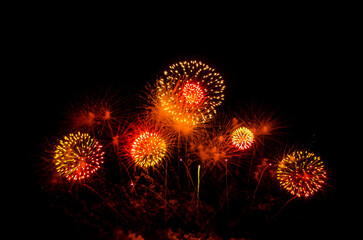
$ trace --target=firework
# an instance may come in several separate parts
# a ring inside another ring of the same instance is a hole
[[[164,75],[157,82],[154,99],[154,107],[156,107],[159,116],[165,116],[173,122],[174,127],[186,133],[200,123],[204,123],[211,119],[216,112],[216,108],[221,104],[224,99],[223,93],[225,88],[222,76],[213,69],[204,63],[196,61],[185,61],[171,65],[167,71],[164,71]]]
[[[123,107],[126,100],[116,92],[114,92],[118,90],[110,89],[105,88],[100,91],[87,93],[74,104],[70,105],[70,109],[67,113],[67,122],[73,131],[82,131],[91,133],[97,131],[101,133],[105,133],[109,135],[114,136],[113,130],[124,119],[125,115],[125,110]]]
[[[213,124],[208,128],[202,129],[198,135],[193,138],[190,142],[191,148],[192,153],[198,157],[204,164],[203,166],[213,167],[215,166],[219,167],[224,166],[227,161],[233,164],[237,164],[234,160],[242,158],[233,159],[237,156],[241,156],[240,152],[231,144],[232,138],[232,134],[240,125],[235,118],[231,118],[223,114],[216,118],[218,119],[213,120]]]
[[[254,140],[254,136],[252,132],[248,129],[244,127],[238,127],[232,134],[232,138],[231,140],[233,145],[240,149],[241,150],[245,150],[251,147]]]
[[[131,155],[133,159],[138,166],[144,167],[148,167],[153,166],[161,162],[161,160],[165,157],[167,150],[167,146],[164,140],[159,134],[151,132],[144,132],[136,138],[132,145],[131,151]]]
[[[145,116],[136,116],[136,118],[132,119],[128,125],[127,129],[122,133],[123,137],[121,139],[119,156],[121,161],[125,160],[126,165],[127,167],[136,166],[144,168],[159,166],[161,162],[169,158],[173,144],[173,137],[170,130],[166,131],[164,126]]]
[[[96,139],[92,138],[89,134],[78,132],[74,134],[72,133],[67,136],[64,136],[64,139],[59,141],[59,143],[56,147],[54,158],[54,163],[57,171],[59,175],[64,177],[70,181],[79,181],[84,180],[88,178],[94,174],[100,167],[103,162],[103,158],[104,152],[102,152],[102,147]]]
[[[277,178],[281,186],[291,194],[297,197],[308,197],[319,191],[323,186],[327,177],[327,173],[325,169],[324,165],[319,156],[317,156],[313,153],[305,151],[296,151],[288,155],[279,162],[278,167],[277,174]]]

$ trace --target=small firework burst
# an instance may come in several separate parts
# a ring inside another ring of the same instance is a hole
[[[216,108],[221,104],[224,99],[224,93],[225,85],[221,75],[204,63],[196,61],[185,61],[171,65],[167,71],[164,71],[164,75],[158,79],[153,95],[153,104],[158,116],[162,116],[172,120],[175,129],[188,134],[196,125],[206,122],[211,119],[216,112]]]
[[[167,151],[167,146],[165,141],[159,134],[152,132],[148,132],[146,131],[139,135],[134,141],[132,145],[131,151],[131,155],[136,165],[143,167],[148,167],[153,166],[161,162],[165,156]]]
[[[251,147],[253,143],[254,139],[254,135],[253,134],[250,130],[245,127],[238,127],[232,134],[232,139],[231,137],[232,144],[241,150],[245,150]]]
[[[297,197],[304,197],[306,198],[321,190],[324,185],[327,178],[327,172],[324,165],[319,156],[317,156],[313,153],[306,151],[296,151],[291,154],[289,154],[279,162],[277,172],[277,178],[281,186],[291,194]]]
[[[102,151],[102,147],[97,140],[93,138],[87,133],[82,133],[78,132],[74,134],[72,133],[66,136],[64,136],[63,140],[60,140],[58,145],[56,146],[54,158],[54,163],[57,171],[59,175],[64,177],[70,181],[82,181],[86,179],[91,177],[101,166],[103,162],[103,158],[104,152]]]

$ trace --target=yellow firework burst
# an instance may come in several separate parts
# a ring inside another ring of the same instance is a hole
[[[251,147],[254,140],[254,136],[252,132],[248,129],[244,127],[238,127],[232,134],[232,138],[231,140],[233,145],[240,149],[240,150],[244,150],[249,148]]]
[[[163,138],[156,133],[146,131],[137,137],[134,141],[132,145],[131,151],[131,155],[136,165],[143,167],[148,167],[153,166],[161,162],[161,161],[165,156],[167,151],[167,147],[166,143]]]
[[[313,153],[306,151],[296,151],[288,155],[279,162],[278,167],[277,174],[277,178],[281,186],[291,194],[297,197],[308,197],[319,191],[323,186],[327,177],[327,173],[325,169],[324,165],[319,156],[317,156]]]
[[[104,152],[102,152],[102,145],[87,133],[82,133],[78,132],[75,134],[72,133],[64,137],[64,139],[59,141],[59,143],[56,147],[54,158],[54,162],[56,169],[60,176],[64,176],[70,181],[84,180],[92,176],[100,167],[103,162],[103,158]]]
[[[159,114],[167,117],[173,121],[175,127],[180,130],[191,129],[199,123],[203,123],[211,119],[216,112],[216,108],[221,104],[224,99],[224,93],[225,85],[221,75],[206,64],[199,61],[185,61],[171,65],[168,70],[164,71],[164,75],[158,79],[155,94],[156,96],[154,100]]]

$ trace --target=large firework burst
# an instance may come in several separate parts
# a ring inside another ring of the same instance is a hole
[[[162,116],[166,117],[172,121],[175,128],[185,133],[189,133],[194,127],[200,123],[204,123],[212,118],[216,112],[216,108],[221,104],[224,99],[224,93],[225,85],[221,75],[206,64],[199,61],[185,61],[171,65],[168,70],[164,71],[164,75],[158,79],[154,96],[154,107],[156,108],[158,116]]]
[[[319,191],[323,186],[327,177],[327,173],[325,169],[324,165],[319,156],[317,156],[313,153],[306,151],[296,151],[291,154],[289,154],[279,162],[278,167],[277,174],[277,178],[281,186],[291,194],[297,197],[308,197]]]
[[[78,132],[74,134],[72,133],[63,138],[56,147],[54,158],[54,163],[56,167],[56,171],[60,174],[59,175],[64,177],[70,181],[79,181],[84,180],[92,176],[100,167],[103,162],[103,158],[104,152],[102,152],[102,145],[100,145],[98,141],[93,138],[87,133],[82,133]]]

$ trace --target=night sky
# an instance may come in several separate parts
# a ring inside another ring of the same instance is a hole
[[[157,27],[111,30],[98,26],[95,31],[83,30],[77,27],[69,29],[51,25],[31,32],[32,41],[26,45],[25,68],[26,82],[21,92],[23,103],[22,122],[26,135],[20,139],[26,142],[25,153],[21,162],[25,166],[17,199],[18,218],[13,221],[20,231],[14,235],[32,236],[46,239],[50,236],[55,239],[75,239],[81,230],[72,225],[72,221],[61,210],[51,207],[52,199],[42,187],[43,172],[41,168],[42,144],[58,133],[68,107],[77,99],[81,99],[90,92],[96,92],[100,89],[115,88],[126,98],[140,99],[138,95],[143,94],[146,83],[153,82],[158,74],[170,65],[178,61],[199,59],[214,68],[224,77],[226,86],[225,101],[220,108],[234,111],[240,106],[255,104],[273,109],[289,126],[286,131],[289,139],[288,144],[303,146],[313,145],[323,157],[329,171],[329,181],[324,194],[311,200],[300,200],[287,206],[282,212],[282,216],[270,224],[256,222],[249,235],[258,238],[265,236],[280,236],[279,228],[283,229],[283,236],[288,237],[297,232],[301,236],[310,236],[307,230],[314,230],[320,236],[334,236],[337,216],[337,198],[339,189],[337,168],[339,158],[333,151],[338,145],[334,140],[330,129],[334,115],[341,110],[336,95],[340,88],[335,83],[342,74],[337,64],[341,53],[336,49],[335,32],[314,24],[314,28],[291,24],[281,27],[262,25],[258,28],[242,26],[232,32],[225,29],[223,25],[213,29],[205,29],[203,34],[177,32],[173,34],[167,34]]]

